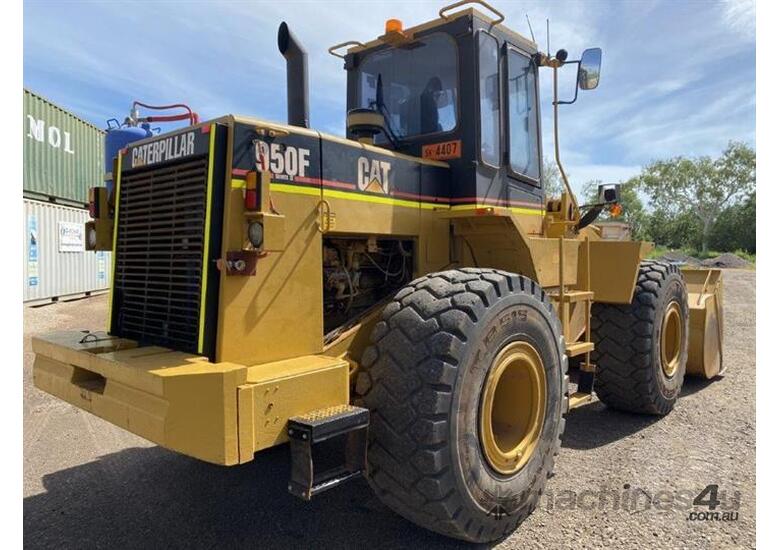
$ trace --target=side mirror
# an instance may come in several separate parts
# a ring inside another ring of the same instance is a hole
[[[601,62],[602,52],[600,48],[589,48],[584,51],[579,62],[578,79],[579,88],[583,90],[591,90],[596,88],[599,83]]]
[[[621,184],[599,184],[597,191],[598,198],[596,203],[589,206],[589,208],[581,217],[577,225],[577,229],[581,229],[593,223],[601,214],[604,210],[604,206],[611,206],[609,210],[613,216],[619,215],[622,211],[622,207],[618,203],[620,199],[620,192]]]
[[[618,202],[620,199],[620,190],[621,184],[600,184],[598,187],[598,203],[603,204],[612,204]]]

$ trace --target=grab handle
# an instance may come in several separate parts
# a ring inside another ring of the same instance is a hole
[[[355,46],[364,47],[365,45],[364,43],[357,41],[348,41],[333,46],[328,49],[329,53],[334,56],[345,60],[346,54],[342,55],[335,52],[340,49],[347,46]]]
[[[446,12],[458,7],[469,4],[479,4],[486,8],[498,16],[498,18],[491,21],[491,25],[496,25],[502,22],[505,18],[503,14],[495,8],[483,0],[461,0],[459,1],[444,7],[439,12],[440,18],[449,19],[445,14]]]

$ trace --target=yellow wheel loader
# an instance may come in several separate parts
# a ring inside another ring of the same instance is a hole
[[[36,387],[160,445],[204,461],[227,466],[250,462],[259,451],[289,442],[291,466],[289,492],[304,499],[364,475],[381,501],[403,517],[443,535],[476,542],[494,541],[510,533],[535,509],[559,450],[567,411],[598,398],[609,407],[661,416],[671,412],[686,373],[710,378],[722,373],[722,291],[718,270],[684,270],[668,263],[644,260],[651,244],[603,239],[593,220],[619,202],[619,186],[602,186],[597,204],[580,207],[562,170],[565,189],[559,197],[546,196],[541,179],[539,71],[553,71],[556,160],[558,106],[570,102],[558,98],[558,70],[575,63],[579,91],[597,87],[602,51],[592,48],[574,61],[561,49],[553,57],[502,24],[504,16],[482,1],[487,14],[459,3],[443,8],[437,19],[408,29],[392,18],[381,36],[368,42],[344,42],[329,51],[342,59],[347,76],[346,138],[309,129],[306,52],[284,23],[279,28],[278,45],[287,62],[288,124],[230,115],[138,141],[117,152],[110,187],[93,189],[95,219],[87,225],[90,248],[113,251],[109,322],[106,331],[61,332],[34,338]]]

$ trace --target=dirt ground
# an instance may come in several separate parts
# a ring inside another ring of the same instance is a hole
[[[32,387],[30,335],[55,329],[104,328],[107,298],[103,296],[24,310],[24,545],[33,548],[249,547],[262,548],[362,547],[385,548],[466,546],[415,527],[382,506],[362,479],[303,503],[287,493],[288,461],[286,446],[261,453],[250,464],[229,468],[209,465],[162,449],[43,393]],[[710,548],[755,547],[755,271],[732,270],[725,273],[725,378],[708,382],[687,380],[675,410],[663,419],[625,414],[608,410],[597,401],[569,414],[562,450],[538,510],[499,548]],[[717,485],[720,519],[703,519],[707,506],[693,506],[691,501],[709,485]]]

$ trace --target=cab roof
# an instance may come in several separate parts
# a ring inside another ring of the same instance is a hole
[[[466,8],[450,15],[444,16],[410,28],[402,29],[405,34],[412,36],[420,32],[432,29],[452,22],[458,19],[466,17],[478,20],[489,28],[497,29],[517,42],[517,45],[535,52],[538,51],[538,45],[533,41],[501,24],[494,24],[494,20],[488,15],[474,8]],[[347,49],[347,55],[360,53],[387,44],[382,35],[373,40]]]

